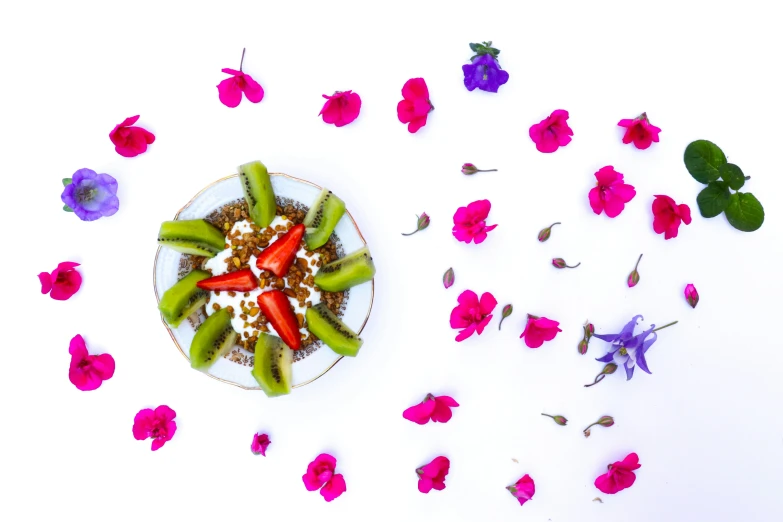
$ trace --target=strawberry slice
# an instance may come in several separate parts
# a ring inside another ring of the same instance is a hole
[[[273,290],[262,293],[257,299],[259,307],[264,315],[269,321],[279,336],[291,349],[296,350],[300,348],[301,340],[299,325],[293,310],[288,297],[280,290]]]
[[[306,228],[303,224],[298,224],[291,228],[285,235],[278,239],[263,251],[257,259],[256,266],[261,270],[267,270],[271,272],[276,276],[281,278],[287,275],[287,273],[294,261]]]
[[[205,290],[216,291],[237,291],[246,292],[258,288],[258,281],[256,277],[249,268],[212,277],[197,282],[198,287]]]

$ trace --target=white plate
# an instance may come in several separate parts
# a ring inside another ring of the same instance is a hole
[[[243,198],[242,188],[237,174],[215,181],[199,193],[175,215],[174,219],[194,219],[203,218],[227,204]],[[260,390],[252,374],[252,354],[237,346],[228,357],[221,358],[209,370],[207,375],[221,381],[247,389]],[[319,348],[303,359],[295,362],[292,367],[293,387],[303,386],[321,377],[342,358],[318,340]],[[370,315],[374,294],[374,280],[349,289],[342,321],[357,333],[361,333]],[[159,247],[155,258],[154,275],[154,286],[158,303],[162,294],[177,282],[185,256],[171,249]],[[277,198],[288,198],[309,207],[323,189],[312,183],[283,174],[270,173],[273,189]],[[361,248],[366,243],[350,213],[346,211],[334,230],[344,255]],[[189,320],[183,321],[178,328],[172,328],[161,318],[175,344],[188,361],[190,345],[195,334],[195,325]]]

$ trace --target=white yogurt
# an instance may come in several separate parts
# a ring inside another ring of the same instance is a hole
[[[227,291],[220,291],[219,296],[214,292],[210,292],[210,299],[206,307],[207,316],[212,315],[215,311],[212,306],[215,302],[222,308],[233,307],[234,313],[231,323],[233,329],[238,332],[241,338],[245,339],[244,333],[247,332],[248,336],[257,336],[259,332],[252,327],[249,323],[255,322],[255,317],[248,317],[248,321],[241,319],[242,307],[240,302],[245,301],[245,308],[257,307],[257,299],[260,294],[271,289],[271,285],[267,283],[264,288],[260,287],[249,292],[246,298],[243,292],[237,292],[231,297]],[[207,261],[204,266],[214,277],[228,272],[228,266],[225,260],[233,256],[233,251],[231,246]],[[239,234],[252,232],[251,225],[247,219],[235,223],[227,237],[234,236],[237,230]],[[321,293],[310,287],[311,296],[307,299],[313,306],[321,302]],[[299,301],[289,297],[289,301],[293,306],[295,313],[301,313],[304,317],[307,307],[299,305]],[[310,258],[305,256],[306,248],[299,248],[296,257],[303,257],[309,261],[313,259],[320,260],[320,254],[314,252]],[[251,271],[260,278],[261,271],[256,266],[256,256],[251,256],[248,262]],[[277,225],[284,225],[287,221],[280,216],[276,216],[270,225],[273,229]],[[272,325],[268,323],[269,334],[278,335]],[[270,245],[278,239],[277,234],[268,241]],[[301,328],[300,332],[307,335],[307,328]],[[242,249],[241,245],[237,249]]]

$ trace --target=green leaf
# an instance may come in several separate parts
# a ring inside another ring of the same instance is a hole
[[[720,167],[720,176],[728,185],[733,190],[738,190],[745,184],[745,176],[738,166],[730,163],[726,163]]]
[[[67,186],[71,184],[72,182],[72,178],[63,178],[62,180],[63,186]]]
[[[742,193],[738,192],[731,195],[728,205],[725,211],[727,219],[732,226],[737,229],[746,232],[751,232],[760,228],[764,220],[764,211],[762,206],[758,200],[750,193]]]
[[[715,181],[710,183],[701,191],[697,197],[697,202],[701,215],[706,218],[713,218],[724,212],[729,202],[730,193],[725,182]]]
[[[694,179],[704,184],[717,180],[720,176],[720,167],[727,163],[726,157],[720,148],[712,142],[705,140],[698,140],[689,144],[686,148],[684,155],[684,162],[687,169]]]
[[[74,212],[73,209],[72,209],[66,205],[64,205],[63,208],[64,211],[69,212]]]
[[[480,45],[481,44],[471,43],[470,44],[470,49],[474,52],[478,52]]]

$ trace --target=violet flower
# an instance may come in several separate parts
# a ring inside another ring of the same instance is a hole
[[[83,221],[91,221],[113,215],[118,211],[119,201],[116,195],[118,185],[116,180],[108,174],[98,174],[90,169],[84,168],[75,172],[71,179],[62,180],[66,185],[61,196],[62,201],[66,206],[65,210],[72,211]]]
[[[478,88],[483,91],[496,93],[501,85],[505,84],[509,78],[509,73],[501,69],[496,57],[500,52],[498,49],[491,47],[491,41],[481,44],[471,43],[470,48],[477,54],[471,58],[471,63],[462,66],[464,77],[464,84],[470,92]]]
[[[647,351],[657,339],[656,331],[677,323],[676,321],[658,328],[653,324],[650,328],[635,336],[633,334],[638,319],[643,319],[642,315],[636,315],[623,328],[619,334],[592,334],[597,338],[611,343],[608,353],[602,357],[595,360],[606,363],[613,362],[624,367],[628,381],[633,377],[634,368],[638,366],[644,372],[651,374],[647,365],[645,355]]]

